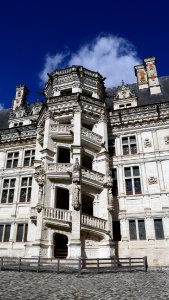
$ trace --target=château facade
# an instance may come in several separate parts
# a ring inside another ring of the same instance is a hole
[[[16,95],[13,101],[11,109],[0,111],[0,256],[25,257],[50,257],[73,258],[84,257],[91,258],[96,257],[101,258],[117,256],[122,257],[148,257],[149,266],[169,265],[169,113],[169,76],[158,77],[154,58],[149,58],[144,60],[143,64],[135,67],[135,72],[137,79],[137,84],[126,85],[123,81],[120,87],[106,89],[104,85],[104,78],[99,73],[91,71],[81,66],[74,66],[48,74],[49,79],[44,88],[45,101],[28,105],[28,88],[24,85],[16,86]]]

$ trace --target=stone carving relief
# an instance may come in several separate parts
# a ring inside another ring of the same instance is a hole
[[[124,81],[122,81],[122,85],[117,88],[117,90],[116,94],[114,98],[117,99],[125,99],[133,97],[135,97],[135,93],[133,90],[132,92],[128,85],[124,85]]]
[[[72,206],[73,206],[75,210],[79,210],[80,208],[80,187],[76,184],[78,183],[74,184],[73,183],[72,196]]]
[[[150,140],[149,139],[145,139],[144,142],[144,146],[145,148],[152,147],[152,144]]]
[[[165,139],[165,144],[168,145],[169,143],[169,136],[167,136],[163,139]]]
[[[141,69],[137,71],[138,84],[147,84],[148,81],[147,76],[147,72],[143,69]]]
[[[77,184],[80,180],[80,168],[81,170],[78,158],[77,159],[76,157],[75,162],[73,165],[72,179],[74,183],[77,182]]]
[[[158,179],[156,177],[152,176],[148,178],[148,183],[149,185],[156,184],[158,183]]]
[[[46,178],[44,167],[45,166],[41,165],[35,168],[35,172],[34,177],[36,181],[37,181],[39,185],[38,202],[37,206],[36,207],[38,213],[40,213],[42,209],[42,199],[44,190],[44,186]]]
[[[113,199],[112,190],[111,187],[108,191],[108,210],[111,211],[113,210]]]

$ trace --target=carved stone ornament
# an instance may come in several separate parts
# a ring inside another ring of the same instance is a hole
[[[122,85],[117,88],[117,91],[115,96],[113,97],[116,99],[125,99],[133,97],[135,97],[135,93],[132,91],[131,90],[128,85],[124,85],[124,81],[122,81]]]
[[[80,187],[76,184],[73,185],[72,195],[73,197],[72,202],[72,206],[73,206],[75,210],[79,210],[80,208],[80,200],[79,202],[80,194]]]
[[[151,147],[152,147],[152,144],[150,140],[149,139],[145,139],[144,141],[144,145],[146,148]]]
[[[39,203],[36,205],[36,209],[39,214],[42,210],[42,205],[43,204]]]
[[[165,144],[168,145],[169,143],[169,136],[167,136],[163,139],[165,139]]]
[[[158,182],[157,178],[154,177],[154,176],[148,178],[148,184],[150,185],[159,183]]]
[[[113,181],[112,177],[112,173],[108,165],[107,168],[105,177],[105,181],[104,185],[108,187],[112,187]]]
[[[72,179],[74,183],[77,182],[77,184],[80,180],[80,168],[81,170],[78,158],[77,159],[76,157],[75,162],[73,165]]]
[[[37,181],[40,186],[43,186],[45,182],[46,177],[45,174],[44,166],[42,165],[39,166],[35,168],[35,172],[34,177],[36,181]]]

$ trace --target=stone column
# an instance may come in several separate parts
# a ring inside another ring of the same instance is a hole
[[[71,148],[72,154],[73,169],[72,174],[72,183],[70,195],[71,198],[70,201],[72,204],[72,230],[70,239],[68,245],[68,257],[71,258],[76,258],[81,257],[81,150],[82,152],[81,143],[81,115],[82,111],[80,106],[78,106],[74,108],[74,139],[73,144]]]

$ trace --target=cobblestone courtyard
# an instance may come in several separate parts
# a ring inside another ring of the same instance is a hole
[[[0,273],[0,299],[6,300],[13,299],[30,299],[49,299],[53,300],[55,299],[59,300],[70,299],[77,300],[84,299],[102,299],[106,300],[111,299],[129,300],[139,299],[143,299],[147,300],[152,299],[169,299],[169,270],[164,270],[162,271],[149,271],[146,273],[142,272],[101,274],[86,274],[81,276],[70,274],[41,273],[2,271]]]

